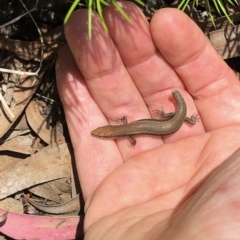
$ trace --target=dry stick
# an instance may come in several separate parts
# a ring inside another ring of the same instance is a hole
[[[29,76],[33,76],[38,75],[39,72],[42,66],[43,58],[43,39],[41,31],[39,28],[32,15],[25,5],[22,1],[23,0],[19,0],[29,16],[32,20],[39,34],[39,37],[41,45],[41,49],[39,67],[37,71],[35,72],[28,72],[12,70],[1,68],[0,67],[0,72],[4,72],[16,74]]]
[[[14,117],[15,117],[11,110],[6,103],[1,93],[0,94],[0,101],[2,105],[3,109],[11,121],[13,121]]]
[[[29,13],[27,12],[23,13],[23,14],[19,16],[4,24],[0,25],[0,28],[2,28],[9,25],[14,23]],[[35,11],[37,8],[39,0],[37,0],[34,7],[33,8],[28,11],[30,12]]]

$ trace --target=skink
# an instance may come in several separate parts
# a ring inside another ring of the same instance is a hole
[[[178,105],[177,109],[175,113],[169,113],[167,114],[160,110],[156,110],[157,115],[162,116],[166,118],[165,120],[151,119],[144,119],[138,120],[127,124],[127,117],[122,117],[126,122],[122,125],[107,125],[96,129],[91,132],[91,134],[97,137],[106,138],[110,138],[131,137],[131,143],[133,146],[136,145],[136,141],[133,135],[167,135],[175,132],[182,126],[184,121],[186,121],[191,124],[195,125],[198,118],[197,115],[192,115],[190,118],[186,117],[187,111],[186,104],[182,96],[179,91],[175,90],[172,94]]]

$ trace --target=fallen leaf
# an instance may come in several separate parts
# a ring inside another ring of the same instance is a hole
[[[29,133],[30,134],[22,135],[13,138],[10,140],[6,141],[2,144],[0,146],[0,151],[9,151],[16,152],[24,154],[30,155],[32,151],[32,145],[34,137],[33,135]]]
[[[69,150],[67,144],[63,144],[53,148],[48,148],[47,150],[43,150],[23,160],[11,168],[1,173],[0,178],[0,186],[1,184],[0,193],[0,200],[14,193],[35,185],[41,183],[61,178],[70,177],[71,171],[71,159]]]
[[[19,80],[18,81],[18,86],[15,86],[13,94],[14,104],[11,104],[10,109],[12,113],[14,116],[14,118],[10,119],[7,116],[5,111],[3,107],[0,108],[0,138],[4,137],[3,136],[11,127],[18,118],[25,108],[31,97],[35,92],[41,79],[46,71],[50,66],[46,66],[45,68],[42,68],[38,76],[20,76]],[[34,64],[30,65],[27,67],[33,71],[37,69],[38,65]],[[19,88],[26,89],[23,91],[19,91]]]
[[[9,211],[17,213],[23,213],[23,206],[21,202],[20,201],[10,197],[8,198],[6,198],[0,201],[0,207],[8,210]]]
[[[55,143],[55,142],[59,144],[59,145],[65,142],[65,139],[63,135],[54,128],[48,125],[46,119],[40,114],[39,109],[35,101],[31,101],[27,107],[25,112],[27,119],[28,122],[33,131],[45,142],[50,145],[51,144]]]
[[[79,194],[73,198],[69,201],[62,204],[54,205],[46,205],[38,203],[32,199],[25,196],[25,197],[30,204],[37,208],[37,209],[50,214],[62,214],[71,213],[73,212],[78,213],[80,210],[80,198]]]

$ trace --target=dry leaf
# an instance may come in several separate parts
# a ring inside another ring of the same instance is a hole
[[[37,209],[50,214],[63,214],[76,212],[74,213],[78,214],[80,210],[80,198],[79,194],[77,195],[69,201],[62,204],[54,205],[46,205],[38,203],[32,199],[31,199],[26,196],[25,197],[30,204],[37,208]]]
[[[71,173],[71,159],[69,150],[67,144],[62,144],[60,146],[46,150],[43,150],[29,157],[17,164],[13,167],[1,173],[0,178],[0,186],[1,184],[0,193],[0,200],[14,193],[35,185],[41,183],[49,181],[56,179],[67,177],[69,178]]]
[[[11,104],[10,108],[14,116],[14,118],[13,119],[9,119],[6,114],[5,110],[1,107],[0,110],[0,138],[4,137],[3,136],[9,129],[18,118],[19,116],[25,108],[31,97],[34,94],[43,75],[49,66],[46,66],[48,67],[42,69],[38,76],[20,76],[20,77],[18,81],[18,87],[15,86],[13,94],[14,104],[11,103]],[[31,70],[35,71],[36,70],[38,66],[33,64],[27,67],[31,69]],[[24,89],[24,91],[19,91],[19,87],[20,88]]]
[[[19,213],[23,213],[23,206],[21,202],[20,201],[10,197],[11,198],[2,199],[4,200],[0,201],[0,207],[8,210],[9,211]]]
[[[59,145],[65,142],[65,139],[63,135],[47,124],[46,119],[39,113],[39,109],[35,101],[31,101],[26,109],[25,113],[29,124],[33,130],[42,140],[48,144],[58,143]]]
[[[71,191],[70,185],[66,182],[66,179],[58,179],[60,180],[56,180],[48,183],[48,185],[50,185],[53,189],[58,190],[61,192],[68,193],[72,192]]]
[[[58,192],[51,188],[51,187],[48,183],[44,183],[33,187],[29,189],[30,192],[45,199],[53,201],[57,203],[61,203],[61,199],[59,195],[62,193],[59,190]]]
[[[31,133],[24,135],[15,137],[8,141],[6,141],[2,144],[0,146],[0,151],[5,151],[5,150],[30,155],[32,151],[32,145],[34,137]]]
[[[0,160],[0,173],[5,172],[3,171],[7,171],[7,169],[11,169],[13,166],[22,161],[21,159],[14,157],[6,155],[1,155]]]

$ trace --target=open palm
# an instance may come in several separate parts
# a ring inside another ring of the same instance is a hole
[[[87,10],[80,10],[75,12],[65,27],[66,36],[69,46],[61,50],[56,66],[58,85],[74,150],[79,177],[85,201],[85,239],[165,239],[240,239],[239,195],[238,182],[240,172],[237,155],[226,161],[224,161],[240,147],[240,85],[234,74],[213,49],[201,31],[184,13],[174,9],[165,9],[156,13],[149,25],[138,8],[130,2],[123,2],[122,6],[132,20],[131,24],[127,23],[117,11],[111,6],[105,9],[104,15],[109,29],[109,34],[104,31],[97,15],[94,13],[92,40],[88,40],[87,27]],[[165,112],[175,112],[176,104],[170,93],[176,89],[181,92],[187,104],[187,116],[199,113],[200,119],[195,126],[184,123],[180,130],[173,134],[164,137],[150,136],[136,136],[137,143],[135,147],[129,147],[129,139],[103,140],[91,136],[91,130],[110,123],[123,116],[127,116],[129,122],[152,117],[152,111],[163,107]]]

